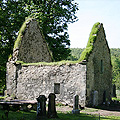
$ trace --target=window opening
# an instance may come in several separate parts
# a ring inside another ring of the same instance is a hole
[[[60,94],[60,83],[54,83],[54,93],[56,94]]]

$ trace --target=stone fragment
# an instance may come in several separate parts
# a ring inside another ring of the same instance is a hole
[[[94,108],[96,106],[98,106],[98,91],[94,91],[93,94],[93,104]]]

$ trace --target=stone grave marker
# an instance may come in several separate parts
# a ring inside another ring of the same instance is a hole
[[[98,91],[94,91],[93,94],[93,106],[98,106]]]
[[[73,98],[73,108],[72,113],[75,114],[79,114],[80,112],[79,108],[78,110],[79,100],[79,96],[78,95],[74,95]]]
[[[104,91],[103,96],[103,104],[107,103],[106,102],[106,91]]]
[[[54,93],[50,93],[48,97],[49,98],[48,107],[48,115],[47,113],[48,117],[49,118],[56,118],[57,116],[56,108],[55,104],[55,100],[56,96]]]
[[[4,96],[7,96],[7,90],[4,91]]]
[[[46,103],[47,99],[44,95],[40,95],[37,99],[38,103],[37,104],[37,116],[46,116]]]

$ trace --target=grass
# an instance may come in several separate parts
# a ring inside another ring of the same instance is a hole
[[[112,100],[120,101],[120,97],[115,98],[117,97],[113,97]]]
[[[58,118],[51,119],[45,118],[43,119],[46,120],[99,120],[99,115],[89,115],[84,113],[76,114],[72,114],[71,111],[69,111],[66,113],[64,113],[57,111]],[[19,111],[13,112],[15,111],[10,111],[8,117],[9,120],[36,120],[36,111],[32,111],[28,112]],[[103,116],[100,116],[100,120],[120,120],[120,116],[105,116],[107,117]],[[4,115],[4,111],[0,110],[0,120],[6,120],[5,116]],[[4,116],[4,119],[1,117]]]
[[[14,47],[14,51],[17,47],[18,49],[21,43],[22,37],[26,28],[26,23],[30,21],[31,19],[32,18],[28,18],[23,24],[19,31],[19,34],[15,42]]]
[[[0,96],[0,100],[3,100],[8,97],[6,96]]]
[[[59,66],[65,64],[69,65],[78,63],[78,61],[68,61],[62,60],[64,61],[55,62],[51,62],[49,63],[45,62],[31,63],[25,63],[22,61],[18,61],[15,63],[21,63],[22,66],[27,66],[32,65],[30,66],[34,65],[38,66],[36,65],[58,65]]]
[[[94,46],[93,45],[96,40],[98,31],[99,31],[99,27],[100,23],[98,22],[94,24],[90,34],[88,42],[86,47],[82,53],[81,52],[81,56],[79,60],[79,61],[88,60],[88,58],[92,51]]]
[[[81,111],[90,112],[96,112],[100,109],[92,108],[86,108],[83,110]]]

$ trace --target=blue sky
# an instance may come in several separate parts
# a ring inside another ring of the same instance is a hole
[[[90,33],[93,25],[97,22],[103,23],[104,29],[105,29],[106,37],[108,44],[110,48],[120,48],[120,0],[75,0],[79,5],[79,10],[77,13],[77,15],[79,19],[80,20],[76,22],[69,25],[68,30],[69,36],[71,43],[71,48],[85,48],[87,44],[89,36]]]

